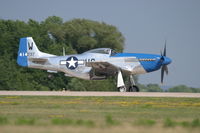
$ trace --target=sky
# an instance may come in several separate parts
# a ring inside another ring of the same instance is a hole
[[[64,21],[67,21],[76,18],[83,18],[107,23],[116,26],[125,38],[125,45],[124,52],[137,53],[143,53],[160,54],[160,51],[163,49],[165,40],[167,40],[167,56],[172,59],[172,64],[168,65],[169,73],[164,80],[164,85],[169,86],[173,86],[182,84],[193,87],[200,87],[200,61],[199,57],[200,43],[200,0],[0,0],[0,19],[6,19],[27,21],[30,19],[41,21],[45,20],[49,16],[57,16],[62,17]],[[160,84],[160,70],[155,72],[142,75],[139,76],[139,82],[144,84],[153,83]]]

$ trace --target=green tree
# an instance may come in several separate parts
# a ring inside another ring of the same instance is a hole
[[[115,84],[115,80],[113,78],[109,78],[105,80],[100,80],[96,81],[90,80],[86,80],[74,78],[72,78],[72,81],[71,79],[68,85],[67,90],[78,91],[76,90],[81,91],[117,91]]]
[[[122,34],[118,31],[116,27],[95,21],[83,19],[75,19],[64,23],[63,25],[63,29],[65,33],[65,40],[63,40],[66,44],[70,44],[73,48],[77,50],[78,53],[81,53],[87,50],[95,48],[104,47],[108,47],[114,49],[118,51],[122,51],[123,50],[124,42],[124,38]]]
[[[142,92],[163,92],[163,91],[158,84],[149,84],[145,85],[139,84],[139,86]]]
[[[163,91],[158,84],[149,84],[145,87],[147,87],[149,92],[162,92]]]
[[[179,85],[168,89],[169,92],[194,92],[195,93],[200,92],[200,89],[198,88],[194,88],[188,87],[184,85]]]

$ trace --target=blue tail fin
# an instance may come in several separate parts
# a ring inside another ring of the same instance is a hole
[[[28,66],[27,53],[27,38],[21,38],[20,41],[18,53],[17,62],[20,66],[24,66],[24,67]]]

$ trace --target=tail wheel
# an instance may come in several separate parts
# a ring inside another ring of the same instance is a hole
[[[129,87],[129,92],[139,92],[139,87],[138,87],[134,85]]]

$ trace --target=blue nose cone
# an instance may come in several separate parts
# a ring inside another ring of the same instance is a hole
[[[166,57],[164,57],[164,60],[163,65],[167,65],[171,63],[172,61],[170,58]]]

